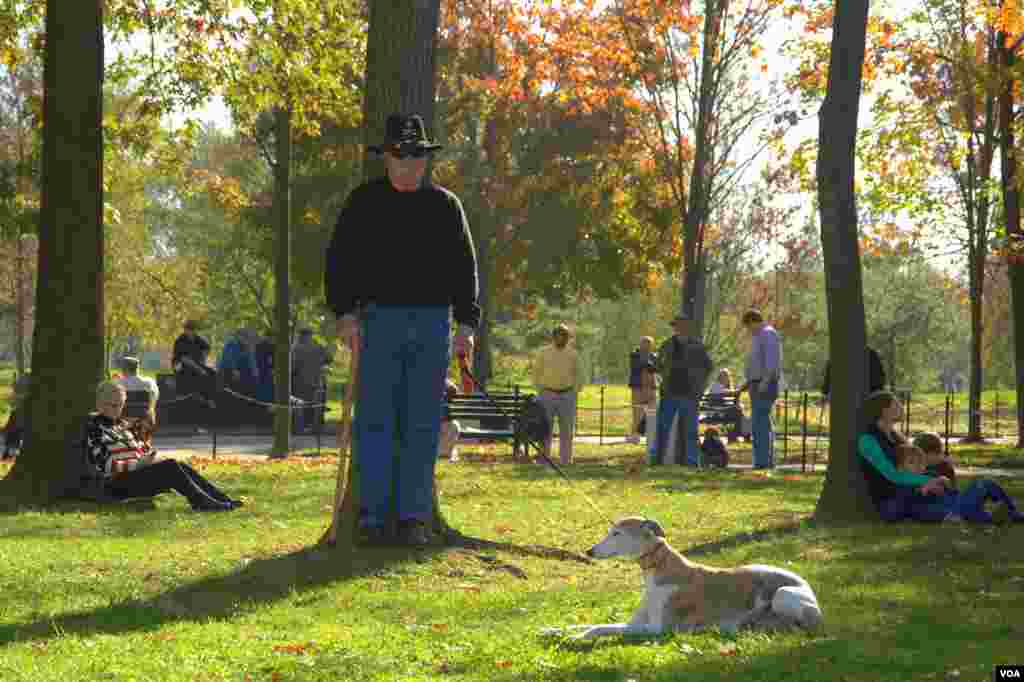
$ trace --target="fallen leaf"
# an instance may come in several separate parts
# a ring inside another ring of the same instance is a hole
[[[513,666],[513,661],[507,659],[503,659],[495,662],[496,667],[503,668],[508,668]]]
[[[719,653],[723,656],[732,656],[738,654],[738,649],[736,645],[730,644],[728,645],[724,645],[719,648]]]
[[[448,624],[444,623],[432,623],[430,627],[436,632],[446,632],[449,628]]]
[[[282,653],[301,654],[306,653],[307,649],[312,648],[313,642],[307,643],[299,643],[279,645],[275,645],[272,649],[276,652]]]

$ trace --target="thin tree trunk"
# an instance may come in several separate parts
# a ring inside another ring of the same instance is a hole
[[[857,457],[856,442],[860,426],[860,403],[866,387],[865,362],[866,330],[858,236],[858,220],[854,189],[856,137],[869,0],[847,0],[836,4],[826,98],[820,112],[817,177],[829,323],[829,348],[832,365],[830,452],[825,483],[817,504],[816,516],[825,520],[842,521],[862,520],[876,516]]]
[[[65,493],[76,482],[69,477],[78,470],[80,453],[66,446],[68,438],[75,439],[81,419],[95,407],[95,387],[104,377],[104,311],[103,288],[104,260],[102,163],[103,157],[102,113],[103,45],[102,2],[47,0],[45,23],[44,114],[41,205],[40,209],[36,328],[33,336],[32,385],[26,404],[28,427],[25,452],[17,460],[6,481],[9,496],[40,503]]]
[[[25,253],[24,244],[21,238],[21,229],[20,222],[16,234],[16,243],[15,294],[15,333],[16,355],[16,373],[19,378],[25,373],[26,366],[25,359],[25,316],[26,312],[24,275],[26,270],[25,263]]]
[[[689,198],[684,220],[683,233],[684,274],[682,279],[681,314],[694,319],[693,328],[703,337],[704,287],[703,228],[707,218],[707,167],[711,152],[712,113],[715,97],[716,50],[718,46],[721,28],[721,17],[729,0],[714,0],[708,3],[703,36],[704,41],[695,138],[694,161],[690,179]]]
[[[989,231],[992,200],[990,196],[989,182],[996,143],[996,98],[990,91],[985,100],[985,121],[982,131],[980,159],[977,171],[973,174],[974,186],[970,195],[974,202],[974,229],[971,233],[972,245],[969,267],[970,306],[971,324],[968,432],[966,440],[970,442],[982,442],[981,394],[983,389],[983,376],[982,353],[984,334],[983,306],[985,273],[989,243]],[[968,120],[974,120],[972,105]],[[974,162],[973,153],[968,160]],[[994,49],[994,45],[990,45],[990,50]]]
[[[290,276],[291,232],[291,113],[288,107],[280,107],[276,113],[276,144],[274,174],[275,178],[275,196],[274,200],[278,221],[277,249],[275,268],[276,300],[275,304],[276,332],[274,367],[274,401],[279,407],[274,411],[274,440],[271,455],[276,458],[287,457],[290,450],[291,410],[280,406],[290,405],[291,387],[291,353]]]
[[[1001,86],[999,96],[1000,153],[1001,161],[1001,186],[1008,233],[1012,241],[1018,241],[1024,247],[1024,233],[1021,228],[1020,193],[1018,185],[1014,124],[1014,90],[1017,82],[1013,75],[1016,45],[1007,46],[1008,36],[1001,32],[997,41],[1001,78]],[[1017,418],[1018,448],[1024,447],[1024,260],[1017,256],[1011,248],[1007,263],[1011,293],[1017,404]]]

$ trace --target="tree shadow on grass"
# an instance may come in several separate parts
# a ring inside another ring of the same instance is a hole
[[[137,631],[152,631],[172,622],[230,618],[266,604],[323,586],[369,576],[390,577],[404,572],[403,567],[411,563],[427,563],[434,556],[452,550],[487,550],[502,551],[521,556],[589,562],[588,558],[575,552],[536,545],[520,545],[471,537],[452,531],[446,544],[417,549],[398,547],[361,547],[352,551],[321,546],[306,546],[288,553],[248,561],[238,570],[226,575],[211,576],[143,600],[129,599],[109,606],[26,622],[0,624],[0,647],[23,640],[44,640],[67,634],[118,634]],[[519,568],[490,556],[479,556],[493,570],[505,570],[521,578],[527,577]]]
[[[253,609],[259,605],[274,602],[322,586],[375,575],[384,577],[402,572],[402,566],[414,562],[424,562],[445,549],[440,547],[417,550],[406,548],[361,548],[353,552],[316,547],[304,547],[288,553],[250,561],[236,571],[226,575],[211,576],[143,600],[131,599],[104,607],[25,622],[0,624],[0,647],[23,640],[43,640],[67,634],[119,634],[136,631],[153,631],[171,622],[229,618]]]

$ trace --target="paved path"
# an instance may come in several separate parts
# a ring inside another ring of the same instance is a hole
[[[272,449],[273,437],[267,434],[247,435],[217,434],[217,455],[244,456],[266,460]],[[154,446],[162,455],[170,457],[184,457],[196,454],[212,455],[213,445],[212,433],[193,435],[158,435],[154,437]],[[957,472],[965,476],[1008,477],[1024,476],[1024,469],[1001,469],[970,467],[957,467]],[[317,441],[315,435],[292,435],[291,445],[292,451],[317,449]],[[320,443],[322,449],[333,454],[336,436],[332,433],[322,433]],[[803,469],[799,463],[779,465],[774,471],[785,473],[798,473]],[[607,436],[602,439],[604,444],[625,444],[625,438]],[[575,442],[598,444],[602,440],[597,437],[576,437]],[[729,469],[748,470],[753,467],[749,464],[731,464]],[[813,471],[825,472],[828,465],[819,463]],[[638,450],[643,446],[637,445]]]

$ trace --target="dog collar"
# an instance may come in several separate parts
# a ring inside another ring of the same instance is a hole
[[[647,562],[648,557],[651,557],[665,547],[665,543],[662,541],[655,544],[655,548],[648,552],[637,557],[637,561],[642,569],[647,570],[656,566],[659,561]]]

